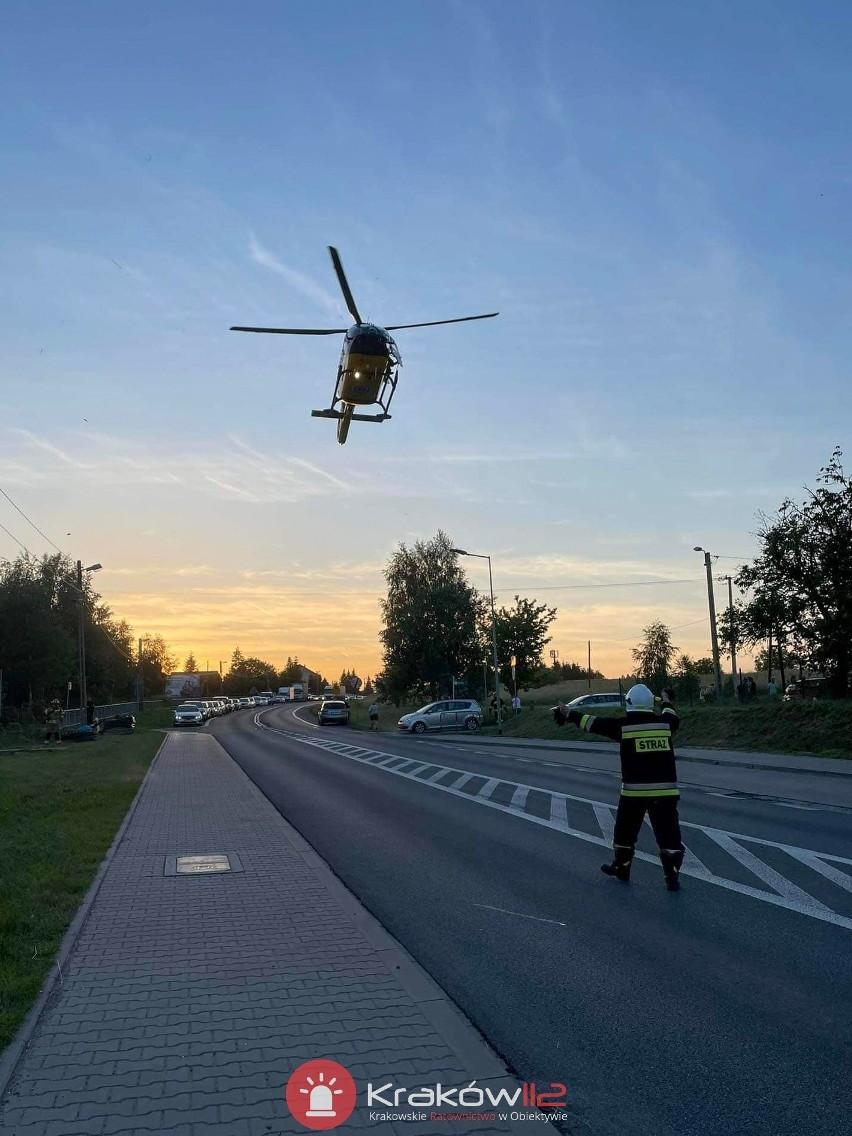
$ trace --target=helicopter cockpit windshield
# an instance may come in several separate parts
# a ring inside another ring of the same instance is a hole
[[[386,357],[388,353],[388,346],[387,337],[377,329],[370,329],[358,328],[354,335],[346,334],[349,341],[349,349],[352,354],[381,356]]]

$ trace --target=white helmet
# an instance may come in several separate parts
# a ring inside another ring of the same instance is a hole
[[[654,696],[651,690],[645,684],[637,684],[630,688],[626,696],[626,704],[628,712],[633,711],[648,711],[653,712],[654,708]]]

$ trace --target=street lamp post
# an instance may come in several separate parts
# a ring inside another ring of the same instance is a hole
[[[722,700],[722,682],[719,651],[715,601],[713,585],[711,554],[700,546],[695,546],[694,551],[703,553],[707,580],[712,652],[714,669],[714,674],[717,693],[717,699]]]
[[[83,569],[82,563],[79,559],[76,563],[77,573],[78,607],[78,672],[81,709],[85,710],[87,699],[87,688],[85,642],[85,595],[83,587],[83,572],[91,573],[101,570],[102,566],[99,562]]]
[[[458,555],[487,559],[489,570],[489,583],[492,623],[492,640],[493,662],[495,677],[495,690],[497,725],[498,736],[502,736],[502,722],[499,669],[497,651],[496,624],[491,559],[489,555],[472,553],[461,549],[456,548],[451,551]]]

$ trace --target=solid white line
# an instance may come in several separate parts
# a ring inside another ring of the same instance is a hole
[[[460,779],[451,785],[432,783],[431,787],[454,796],[494,809],[527,822],[549,828],[594,845],[607,847],[607,842],[602,838],[574,829],[553,815],[556,800],[568,800],[594,805],[603,803],[567,794],[551,794],[552,802],[551,818],[547,819],[513,809],[509,806],[462,791],[460,787],[479,775],[447,766],[445,771],[460,774]],[[797,888],[806,902],[739,883],[714,874],[705,874],[708,870],[701,864],[702,872],[695,877],[721,888],[828,923],[852,930],[852,918],[837,914]],[[687,822],[686,826],[712,835],[735,836],[739,839],[779,848],[789,852],[792,846],[726,832]],[[265,727],[269,731],[313,747],[330,750],[335,743],[322,739]],[[382,770],[426,786],[430,783],[399,769]],[[634,859],[659,864],[658,858],[638,850]],[[821,858],[828,858],[838,862],[852,864],[852,860],[823,853],[816,853]],[[681,874],[686,876],[694,875],[685,860]],[[538,791],[551,792],[539,786],[525,786]],[[373,763],[352,757],[366,765],[377,768]],[[797,852],[810,852],[803,849],[792,849]],[[766,865],[762,865],[767,872],[773,871]],[[778,873],[774,873],[781,880],[785,880]],[[794,885],[784,881],[791,889]]]
[[[473,906],[503,913],[522,918],[553,924],[564,927],[568,926],[566,923],[555,920],[530,915],[486,904],[473,903]]]
[[[525,809],[527,799],[529,791],[528,787],[518,785],[514,792],[510,804],[510,808],[521,810]]]
[[[817,900],[740,845],[725,833],[711,828],[705,828],[706,834],[747,869],[752,872],[786,899],[805,905],[811,905],[818,909],[829,910],[826,905]]]
[[[614,831],[614,819],[611,810],[608,806],[600,805],[594,805],[593,809],[604,837],[608,845],[613,843]]]

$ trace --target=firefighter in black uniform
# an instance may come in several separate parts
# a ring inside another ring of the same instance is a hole
[[[613,838],[614,860],[600,868],[605,873],[627,883],[641,825],[647,811],[658,846],[667,888],[673,891],[680,890],[679,875],[685,852],[678,819],[679,793],[672,736],[679,726],[679,718],[670,702],[662,700],[658,714],[653,694],[647,686],[640,684],[632,687],[626,697],[626,716],[617,718],[598,717],[561,705],[554,708],[554,718],[560,726],[568,722],[584,730],[618,742],[620,747],[622,782]]]

